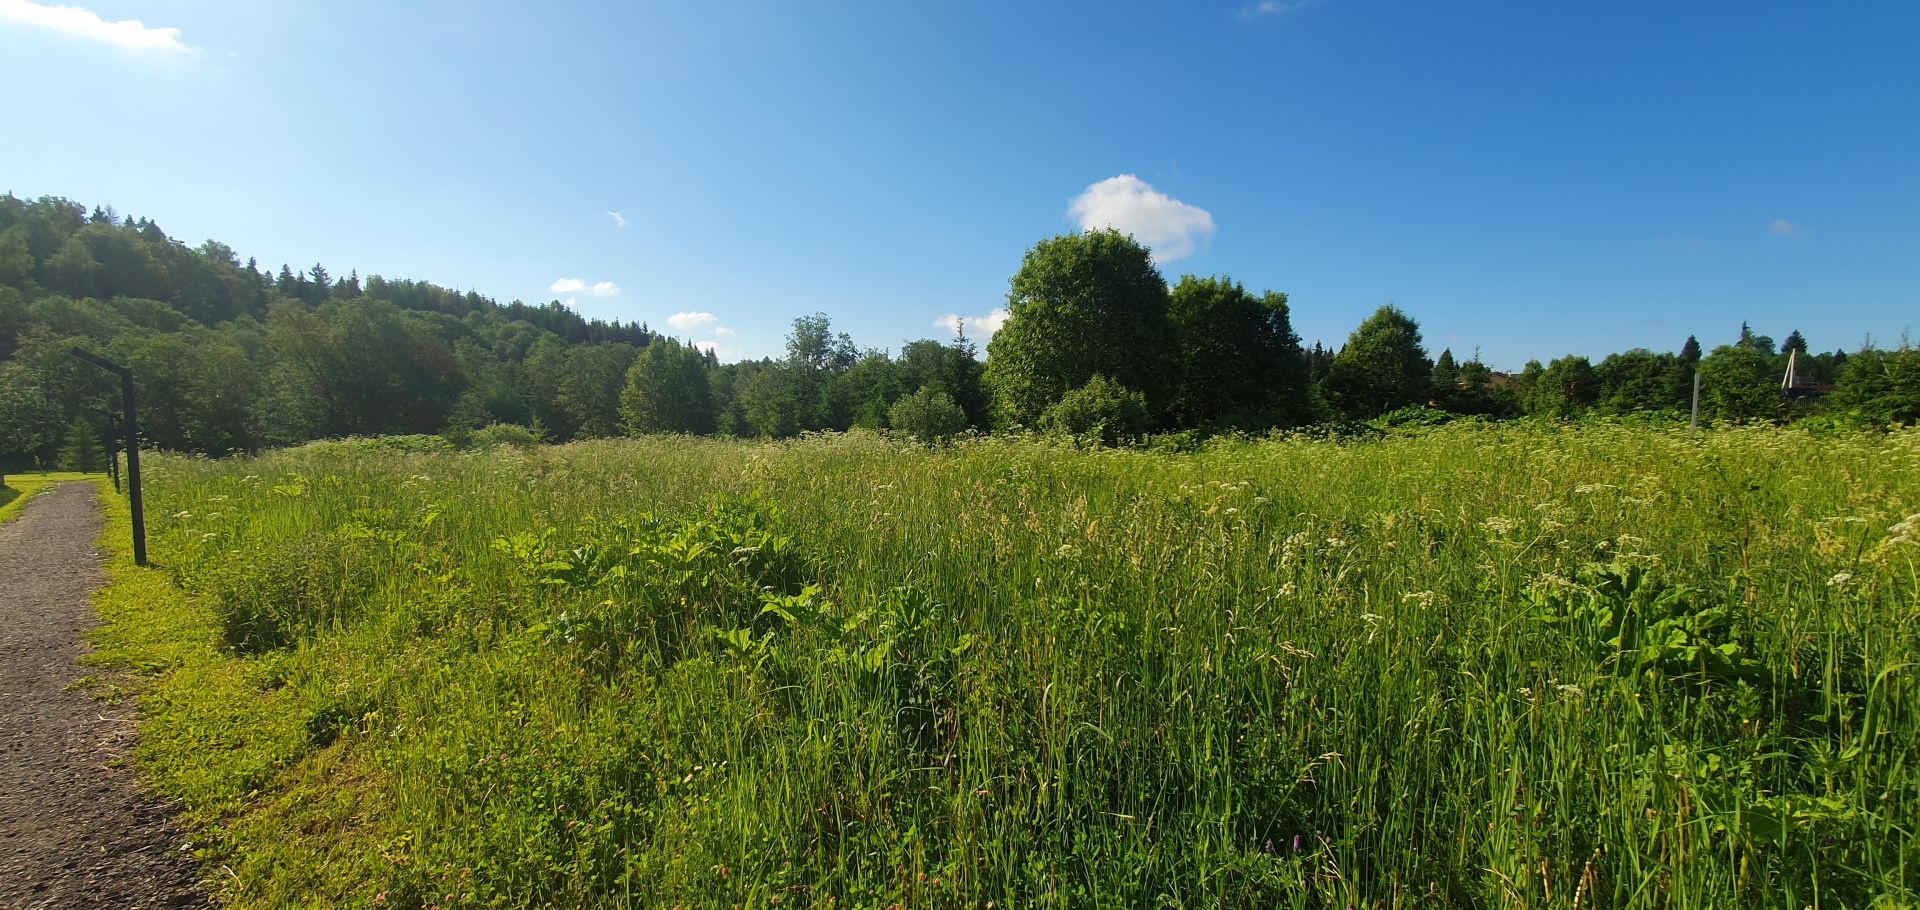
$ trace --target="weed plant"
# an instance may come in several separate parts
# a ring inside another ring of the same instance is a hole
[[[762,444],[673,437],[466,453],[326,445],[248,460],[152,459],[153,551],[176,588],[126,568],[107,595],[103,659],[148,670],[143,764],[204,831],[217,887],[238,906],[485,907],[1897,907],[1920,900],[1920,433],[1869,434],[1458,424],[1358,440],[1213,440],[1184,453],[1076,449],[1032,439],[983,438],[933,450],[858,434]]]

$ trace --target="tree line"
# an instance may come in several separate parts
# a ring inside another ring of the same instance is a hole
[[[0,195],[0,468],[50,465],[87,438],[106,435],[116,406],[111,378],[68,355],[80,343],[130,366],[141,380],[145,445],[217,456],[349,435],[441,434],[456,438],[504,426],[550,441],[661,432],[773,437],[865,427],[936,439],[965,431],[1025,428],[1114,441],[1154,431],[1275,428],[1333,421],[1428,419],[1447,414],[1566,417],[1685,410],[1697,369],[1708,418],[1783,419],[1824,411],[1876,424],[1920,420],[1920,354],[1911,349],[1813,352],[1797,330],[1778,344],[1743,327],[1737,340],[1705,353],[1692,337],[1675,353],[1629,350],[1600,361],[1570,355],[1505,375],[1446,349],[1430,358],[1415,320],[1391,305],[1369,316],[1340,347],[1302,347],[1284,293],[1251,291],[1229,278],[1186,275],[1169,286],[1143,246],[1116,231],[1095,231],[1046,239],[1029,250],[1010,283],[1007,321],[981,351],[967,336],[912,341],[895,351],[859,347],[822,313],[795,319],[782,356],[729,364],[643,324],[589,320],[558,304],[504,303],[420,281],[333,275],[323,265],[273,271],[213,240],[188,248],[150,221],[51,197],[29,200]],[[1831,395],[1783,398],[1779,382],[1789,353],[1809,386]]]

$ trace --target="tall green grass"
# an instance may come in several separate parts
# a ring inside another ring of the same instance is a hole
[[[1577,427],[1448,427],[1375,441],[1218,442],[1192,455],[1081,450],[996,438],[931,451],[858,435],[761,444],[669,438],[474,454],[389,452],[329,443],[246,461],[155,459],[150,472],[155,557],[187,595],[122,598],[101,641],[109,659],[150,666],[144,765],[207,832],[219,889],[240,906],[522,907],[1896,907],[1920,900],[1920,667],[1920,433],[1818,437],[1779,428],[1686,434],[1597,425]]]

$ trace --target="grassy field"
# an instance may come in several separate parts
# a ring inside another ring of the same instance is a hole
[[[67,472],[49,472],[45,473],[10,473],[5,475],[4,484],[0,484],[0,522],[4,522],[14,517],[22,511],[32,496],[49,485],[72,480],[104,479],[104,474],[87,474]]]
[[[1438,429],[1378,441],[1224,443],[1193,454],[1089,452],[1002,438],[925,451],[858,435],[766,444],[663,438],[472,454],[392,452],[342,442],[230,462],[155,457],[149,470],[154,571],[115,564],[97,660],[143,671],[143,767],[202,830],[216,889],[238,906],[481,907],[1908,907],[1920,898],[1920,433],[1819,438],[1791,428],[1683,433],[1592,425]]]

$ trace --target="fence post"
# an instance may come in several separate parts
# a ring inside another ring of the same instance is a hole
[[[1701,375],[1696,368],[1693,377],[1690,432],[1698,432],[1700,405]]]

